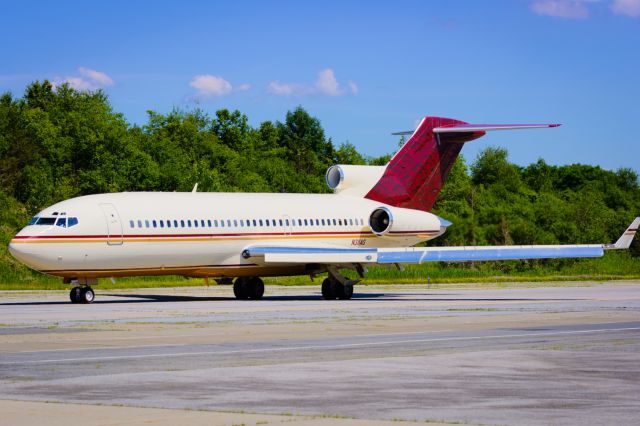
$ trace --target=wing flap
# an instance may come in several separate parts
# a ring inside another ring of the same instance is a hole
[[[478,246],[444,247],[404,249],[378,249],[378,263],[382,264],[397,263],[408,263],[419,264],[427,262],[454,262],[477,261],[510,260],[565,258],[594,257],[601,257],[605,251],[602,245],[582,245],[564,246],[556,245],[554,246]]]

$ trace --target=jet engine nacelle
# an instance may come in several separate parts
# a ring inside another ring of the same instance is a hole
[[[327,185],[337,194],[361,197],[368,193],[371,188],[380,180],[387,166],[372,166],[350,165],[334,165],[328,169],[325,176]]]
[[[431,213],[412,209],[396,208],[388,206],[382,206],[375,209],[370,215],[369,220],[369,224],[373,232],[380,237],[392,233],[403,233],[422,234],[434,236],[434,232],[440,233],[444,232],[446,226],[443,226],[442,220],[437,216]]]

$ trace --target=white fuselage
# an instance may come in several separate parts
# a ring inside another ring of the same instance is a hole
[[[142,192],[90,195],[63,201],[43,210],[36,217],[61,218],[77,218],[77,224],[67,227],[35,224],[27,226],[14,237],[9,248],[14,256],[36,270],[69,278],[175,274],[189,276],[215,277],[295,275],[308,273],[304,265],[260,265],[241,257],[242,250],[251,246],[342,247],[369,247],[410,246],[440,235],[444,230],[438,217],[429,213],[396,208],[363,198],[340,195],[241,193],[164,193]],[[395,223],[391,231],[382,236],[373,233],[369,224],[369,217],[373,211],[382,206],[393,209],[407,219]]]

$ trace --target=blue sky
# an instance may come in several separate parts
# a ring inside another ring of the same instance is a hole
[[[558,122],[564,125],[557,129],[494,133],[468,144],[463,151],[469,161],[485,146],[507,147],[511,160],[524,165],[542,158],[553,164],[588,163],[611,169],[627,167],[640,171],[639,125],[640,121],[640,0],[623,0],[361,1],[184,2],[145,1],[116,1],[2,2],[3,24],[0,28],[0,91],[21,95],[26,85],[33,80],[67,81],[81,89],[104,88],[115,110],[123,113],[129,122],[144,124],[148,108],[165,113],[176,107],[188,109],[198,106],[212,114],[219,108],[240,109],[254,126],[265,120],[283,120],[287,111],[301,105],[319,119],[336,145],[349,140],[363,153],[374,156],[393,151],[397,140],[390,132],[412,129],[423,115],[438,115],[478,123]]]

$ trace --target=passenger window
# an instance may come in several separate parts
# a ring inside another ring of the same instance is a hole
[[[189,227],[193,226],[191,224],[191,220],[187,220],[187,227],[191,228]]]
[[[265,223],[267,225],[265,226],[270,226],[270,223],[268,219],[267,219]]]
[[[235,220],[232,222],[234,223],[234,227],[238,227],[238,222],[239,221]]]
[[[218,221],[216,220],[214,220],[214,227],[218,227]]]
[[[171,220],[167,220],[166,223],[168,228],[171,228]]]
[[[196,227],[197,229],[198,225],[198,220],[194,220],[194,227]]]
[[[231,220],[227,220],[227,226],[230,227],[231,227]]]
[[[287,219],[285,220],[286,226],[290,226],[289,221],[289,219]]]
[[[135,224],[133,220],[130,220],[130,228],[134,228],[135,226]]]
[[[337,224],[336,219],[333,219],[333,225],[336,226]]]
[[[140,220],[136,221],[138,222],[138,227],[141,228],[142,228],[142,221]]]
[[[204,227],[205,227],[205,221],[203,220],[201,220],[201,226]]]
[[[148,229],[150,225],[149,220],[145,220],[146,229],[147,227]]]
[[[164,222],[165,221],[161,220],[159,222],[161,228],[164,228]]]
[[[261,218],[259,221],[259,225],[262,227],[263,226],[263,222]]]
[[[209,228],[212,226],[211,220],[207,220],[207,224]]]
[[[157,226],[157,224],[156,220],[153,220],[152,223],[154,228],[158,227]]]
[[[353,219],[349,219],[349,225],[353,226]]]
[[[69,217],[67,220],[67,227],[71,227],[76,225],[78,224],[78,220],[77,217]]]
[[[308,224],[307,219],[304,219],[304,225],[307,226],[308,226]]]
[[[257,222],[254,218],[253,220],[253,226],[256,227],[257,226]]]
[[[325,219],[322,219],[321,222],[322,226],[325,226]]]
[[[57,223],[56,221],[56,226],[62,227],[66,227],[66,219],[64,218],[58,218]]]
[[[185,228],[183,227],[185,227],[185,223],[184,220],[182,220],[180,221],[181,227]]]
[[[225,226],[225,224],[224,220],[221,220],[220,222],[220,226],[223,227]]]
[[[176,220],[174,220],[174,227],[177,228],[178,228],[178,221]]]
[[[279,219],[279,225],[282,226],[283,226],[283,222],[282,219]]]

